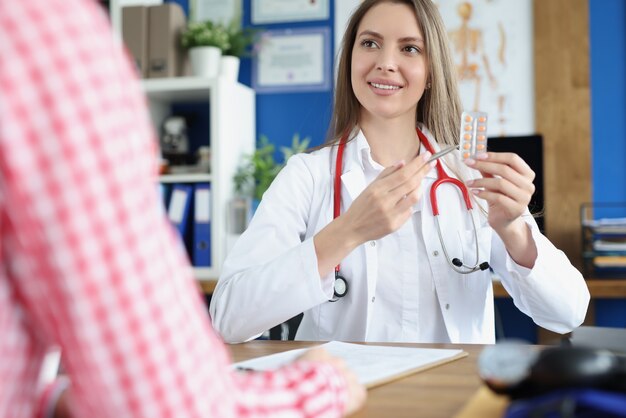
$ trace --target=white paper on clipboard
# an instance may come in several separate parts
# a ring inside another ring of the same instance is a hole
[[[333,341],[319,346],[327,350],[330,354],[343,359],[347,365],[356,375],[360,383],[371,388],[420,371],[467,356],[467,352],[457,349],[444,349],[386,346],[366,345]],[[305,352],[308,348],[287,351],[240,362],[233,365],[236,369],[245,370],[251,369],[259,371],[276,369],[291,362]]]

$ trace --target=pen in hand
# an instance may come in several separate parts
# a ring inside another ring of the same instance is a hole
[[[428,164],[444,156],[454,150],[457,149],[457,145],[453,145],[442,149],[438,152],[434,154],[430,157],[426,163],[427,164]]]

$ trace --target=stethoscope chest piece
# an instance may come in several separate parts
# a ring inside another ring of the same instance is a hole
[[[335,274],[334,289],[334,295],[335,299],[331,300],[331,302],[334,302],[343,297],[347,294],[348,290],[348,284],[345,278],[337,273]]]

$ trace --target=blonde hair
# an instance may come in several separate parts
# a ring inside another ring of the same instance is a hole
[[[339,61],[337,81],[335,90],[333,115],[326,142],[322,147],[336,144],[345,133],[352,134],[359,123],[360,111],[360,104],[355,96],[351,82],[351,58],[357,34],[358,27],[363,17],[372,7],[382,3],[406,4],[413,9],[419,26],[424,38],[426,56],[428,64],[428,78],[431,88],[425,90],[418,104],[416,114],[416,124],[421,123],[432,133],[436,141],[441,144],[458,144],[458,139],[462,109],[453,62],[448,42],[448,36],[440,15],[432,0],[364,0],[352,15],[349,21],[343,38]]]

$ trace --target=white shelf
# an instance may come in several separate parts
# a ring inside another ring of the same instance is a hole
[[[212,175],[207,173],[190,173],[188,174],[171,174],[163,175],[159,176],[159,183],[189,183],[212,182]]]
[[[256,134],[255,107],[255,94],[252,89],[244,85],[221,78],[182,77],[146,79],[142,80],[142,86],[147,98],[155,132],[160,132],[165,118],[171,115],[171,104],[178,102],[197,102],[209,104],[206,114],[201,116],[209,119],[209,130],[202,145],[211,147],[211,173],[201,173],[171,174],[158,177],[161,183],[188,183],[211,182],[211,254],[212,266],[208,268],[194,268],[195,277],[204,283],[214,281],[218,278],[228,247],[227,231],[228,203],[233,197],[234,189],[233,178],[243,155],[250,154],[254,151]],[[112,25],[117,36],[121,39],[121,0],[110,0],[109,4]]]
[[[206,101],[209,96],[210,92],[215,86],[218,80],[214,79],[197,77],[174,77],[172,78],[164,78],[146,79],[142,80],[144,90],[150,100],[154,100],[168,102],[178,101],[197,102]]]
[[[213,281],[217,280],[219,273],[215,268],[194,267],[194,275],[197,280],[202,281]]]
[[[217,279],[228,250],[229,243],[227,235],[228,215],[228,204],[233,197],[234,191],[233,177],[241,161],[242,156],[253,152],[255,133],[255,98],[253,90],[241,84],[228,81],[222,78],[210,79],[191,77],[143,80],[143,85],[149,101],[151,115],[156,132],[160,129],[162,121],[171,114],[171,104],[177,101],[196,101],[210,104],[209,109],[203,117],[209,118],[210,131],[206,133],[206,142],[202,144],[211,147],[211,173],[184,173],[159,176],[160,183],[195,183],[204,182],[211,183],[211,255],[212,265],[210,269],[203,268],[194,270],[198,280],[213,280]]]

